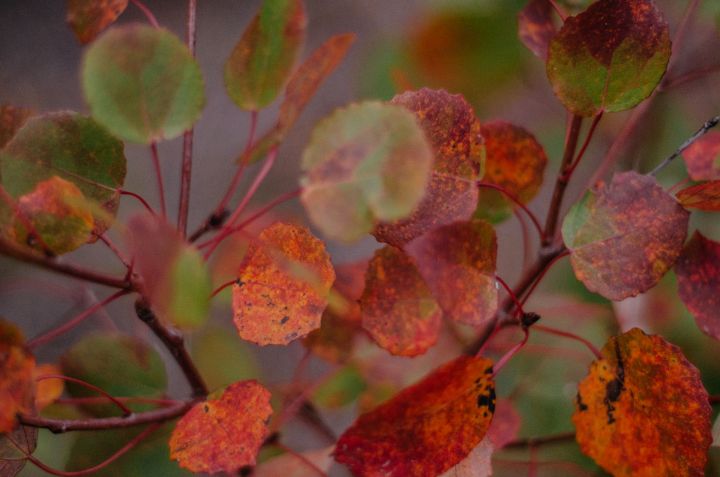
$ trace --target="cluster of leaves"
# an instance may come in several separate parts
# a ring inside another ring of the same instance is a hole
[[[544,228],[526,206],[540,190],[548,160],[543,147],[526,128],[500,120],[481,121],[464,96],[429,87],[401,92],[388,101],[362,101],[339,108],[317,124],[303,152],[299,197],[312,224],[328,239],[350,242],[371,235],[382,245],[368,260],[334,266],[323,241],[302,225],[277,221],[258,229],[249,226],[265,212],[240,220],[248,201],[276,159],[279,145],[323,82],[347,54],[354,37],[350,33],[329,38],[298,66],[308,21],[302,0],[264,0],[225,63],[225,87],[233,103],[254,116],[281,96],[276,123],[241,153],[237,170],[265,161],[247,195],[232,212],[221,207],[195,235],[168,221],[166,211],[145,211],[122,223],[115,220],[126,174],[125,142],[149,145],[156,155],[158,142],[190,134],[205,105],[204,78],[190,48],[172,33],[152,24],[112,25],[129,1],[69,0],[68,21],[82,43],[89,43],[82,62],[82,86],[91,115],[66,111],[41,114],[7,105],[0,112],[0,250],[6,255],[120,289],[102,304],[135,293],[137,314],[169,349],[195,392],[190,400],[167,399],[167,374],[161,356],[144,340],[116,333],[85,336],[64,353],[58,365],[37,365],[31,351],[88,317],[98,306],[49,334],[26,342],[14,325],[0,321],[0,472],[16,476],[28,459],[48,471],[34,456],[38,427],[58,431],[115,429],[149,424],[143,432],[121,436],[128,442],[112,459],[137,446],[165,422],[178,418],[156,442],[184,471],[167,462],[166,472],[227,473],[254,467],[254,475],[326,473],[333,459],[358,476],[491,475],[491,454],[515,441],[519,418],[507,400],[496,401],[495,378],[507,361],[523,347],[539,316],[522,307],[553,261],[568,254],[576,278],[590,291],[615,302],[647,292],[674,268],[680,297],[705,333],[720,340],[720,244],[697,232],[687,241],[691,211],[720,211],[720,134],[703,134],[715,124],[707,124],[683,153],[692,185],[672,195],[651,174],[623,171],[592,187],[569,211],[557,231],[563,193],[603,114],[633,108],[654,93],[665,73],[671,55],[670,29],[652,0],[598,0],[568,17],[556,1],[530,0],[519,16],[519,38],[543,61],[554,92],[571,116],[564,158]],[[614,476],[702,476],[712,438],[710,401],[699,373],[676,346],[634,328],[609,339],[578,388],[572,420],[579,449]],[[279,394],[256,380],[221,376],[209,388],[200,352],[195,362],[184,348],[182,333],[206,330],[212,297],[232,286],[232,317],[239,339],[262,346],[300,342],[315,356],[336,366],[333,375],[294,396],[292,389],[278,410],[271,399]],[[285,422],[301,409],[339,406],[358,399],[363,413],[329,448],[301,455],[280,443]],[[542,242],[537,264],[518,287],[511,290],[497,274],[498,246],[494,225],[514,214],[530,216]],[[64,265],[55,258],[106,237],[112,226],[124,236],[125,277],[115,278]],[[388,355],[411,357],[434,352],[445,362],[418,380],[375,379]],[[484,347],[505,326],[520,329],[526,338],[493,364]],[[52,420],[40,412],[67,392],[77,419]],[[442,345],[447,328],[473,339],[475,346]],[[594,119],[583,148],[575,152],[583,118]],[[257,464],[262,448],[275,446],[285,453]],[[234,243],[211,267],[209,257],[221,244]],[[84,465],[88,453],[72,452],[70,467]],[[204,243],[197,240],[209,231],[217,234]],[[223,281],[213,275],[222,260]],[[500,301],[502,287],[507,287],[509,299]]]

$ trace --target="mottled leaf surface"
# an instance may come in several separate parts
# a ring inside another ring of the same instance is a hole
[[[335,278],[335,273],[324,244],[304,227],[278,222],[263,230],[257,241],[251,244],[240,268],[239,281],[233,287],[233,302],[234,322],[241,338],[262,345],[274,344],[285,345],[320,327],[322,313],[327,305],[327,297]]]
[[[544,61],[547,60],[548,50],[549,43],[558,30],[554,22],[554,17],[555,13],[549,0],[529,0],[527,4],[518,14],[518,35],[523,44],[536,56]]]
[[[224,76],[226,89],[232,100],[242,109],[257,111],[271,103],[277,96],[287,81],[304,41],[307,20],[302,0],[264,0],[259,13],[253,19],[234,48],[226,63]]]
[[[85,53],[81,74],[84,93],[94,118],[109,129],[112,133],[127,141],[146,144],[164,139],[171,139],[178,136],[191,127],[199,117],[205,103],[204,84],[200,69],[184,43],[169,31],[140,24],[133,24],[111,29],[95,41]]]
[[[39,183],[56,176],[75,185],[87,199],[94,201],[104,212],[94,212],[95,233],[102,233],[109,227],[108,214],[114,216],[117,210],[119,197],[118,188],[122,187],[126,172],[126,161],[122,143],[91,118],[73,112],[60,112],[47,114],[29,119],[25,125],[6,146],[0,155],[0,175],[3,187],[15,199],[34,191]]]
[[[547,73],[555,93],[568,110],[582,116],[592,116],[604,111],[613,112],[631,108],[650,95],[663,76],[671,53],[671,45],[668,26],[652,0],[605,0],[594,3],[579,15],[567,18],[563,26],[550,42],[547,64]]]
[[[720,180],[708,182],[689,187],[678,192],[676,196],[681,205],[686,208],[707,211],[720,211]]]
[[[32,114],[31,110],[25,108],[17,107],[6,104],[2,104],[0,107],[0,149],[2,149],[12,138]]]
[[[492,475],[492,464],[491,460],[494,450],[493,444],[488,437],[485,437],[462,461],[442,474],[441,477],[487,477]]]
[[[220,396],[197,404],[180,419],[175,428],[170,439],[170,458],[179,461],[180,466],[194,472],[214,473],[219,472],[232,473],[247,465],[255,465],[257,454],[268,433],[267,424],[272,413],[270,402],[270,392],[255,381],[241,381],[228,386]]]
[[[0,434],[12,431],[17,426],[16,415],[20,413],[32,414],[34,410],[34,404],[35,388],[33,378],[33,370],[35,366],[35,359],[25,347],[23,336],[14,324],[0,319],[0,370]]]
[[[414,356],[424,353],[437,341],[441,325],[441,311],[430,290],[410,258],[400,250],[391,246],[386,246],[376,251],[369,265],[366,276],[366,285],[360,301],[363,327],[381,347],[395,355]]]
[[[687,233],[689,214],[651,177],[632,172],[614,174],[610,184],[600,183],[570,210],[563,223],[562,232],[565,243],[571,252],[571,262],[576,276],[590,290],[612,300],[620,300],[643,292],[654,286],[674,264],[682,249]]]
[[[675,267],[677,277],[679,296],[688,309],[693,315],[699,328],[705,333],[720,340],[720,243],[706,238],[699,232],[695,232],[692,238],[686,245]]]
[[[423,198],[430,175],[433,159],[432,149],[416,118],[411,112],[400,106],[368,101],[339,109],[317,125],[303,154],[302,166],[304,173],[301,182],[303,186],[302,201],[312,221],[330,238],[346,241],[356,240],[372,230],[377,220],[399,220],[409,215]]]
[[[473,181],[482,176],[485,159],[483,141],[480,130],[480,124],[470,104],[460,95],[452,95],[443,90],[433,90],[425,88],[416,91],[409,91],[394,97],[391,102],[409,110],[415,115],[432,146],[435,157],[430,180],[423,198],[408,218],[379,224],[373,233],[378,240],[399,247],[434,227],[470,218],[477,200],[477,191]]]
[[[720,179],[720,132],[716,131],[712,131],[697,140],[682,153],[690,178],[696,181],[713,180]]]
[[[416,264],[419,271],[446,316],[455,321],[475,326],[481,326],[493,317],[497,309],[498,294],[495,276],[497,252],[497,244],[495,232],[492,226],[480,220],[469,222],[459,222],[434,229],[412,241],[405,249]]]
[[[84,44],[88,43],[97,37],[97,35],[114,22],[124,11],[127,8],[128,0],[68,0],[66,20],[72,29],[79,41]]]
[[[492,378],[492,362],[485,358],[462,356],[435,370],[418,383],[405,389],[390,400],[371,411],[360,416],[355,422],[339,439],[335,453],[336,460],[347,465],[355,475],[400,475],[410,477],[441,474],[463,460],[481,442],[487,431],[495,408],[495,390]]]
[[[703,476],[708,451],[711,441],[711,408],[698,371],[683,355],[680,349],[657,336],[650,336],[635,328],[628,332],[610,339],[602,351],[603,358],[593,362],[588,376],[579,385],[573,422],[576,428],[576,438],[583,452],[594,459],[596,463],[616,477]]]
[[[543,147],[529,131],[519,126],[503,121],[494,121],[483,124],[481,131],[485,141],[487,159],[483,181],[503,188],[523,204],[530,202],[536,195],[542,185],[544,173],[547,163],[547,157]],[[502,192],[488,188],[480,187],[475,216],[495,222],[510,215],[514,204]]]

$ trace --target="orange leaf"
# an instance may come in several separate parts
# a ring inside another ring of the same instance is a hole
[[[0,434],[12,431],[17,424],[16,415],[20,413],[34,413],[34,391],[33,370],[35,366],[35,359],[24,346],[24,339],[20,331],[11,323],[0,319]]]
[[[81,43],[85,44],[91,41],[108,26],[114,22],[117,18],[126,8],[128,4],[128,0],[68,0],[67,7],[67,15],[66,20]]]
[[[376,251],[369,265],[366,277],[366,286],[360,301],[363,327],[381,347],[395,355],[414,356],[424,353],[437,341],[441,324],[441,315],[439,307],[426,284],[409,257],[400,250],[389,245]]]
[[[576,429],[576,438],[583,452],[616,477],[703,476],[711,440],[711,408],[698,371],[683,355],[681,351],[658,336],[647,335],[636,327],[628,332],[610,339],[602,351],[604,358],[593,362],[588,376],[580,383],[573,418]]]
[[[491,460],[494,450],[493,442],[486,436],[468,455],[465,459],[441,475],[441,477],[487,477],[493,474],[492,464]]]
[[[389,401],[361,416],[339,439],[335,453],[336,460],[347,465],[355,475],[390,475],[408,477],[438,475],[449,469],[461,461],[481,442],[487,431],[495,408],[495,393],[492,375],[492,362],[485,358],[462,356],[433,371],[418,383],[402,391]]]
[[[414,260],[421,275],[425,280],[446,316],[452,320],[476,326],[482,325],[493,317],[497,309],[497,300],[498,294],[495,277],[497,248],[495,232],[492,226],[480,220],[469,222],[459,222],[434,229],[407,245],[406,251]]]
[[[676,196],[681,205],[686,208],[708,211],[720,211],[720,180],[708,182],[689,187],[678,192]]]
[[[686,149],[682,153],[690,178],[695,181],[712,180],[720,179],[720,132],[716,131],[712,131],[697,140]]]
[[[170,458],[178,461],[181,466],[195,472],[215,473],[220,472],[234,473],[244,466],[255,465],[257,455],[268,433],[267,424],[272,413],[270,402],[270,392],[254,380],[234,383],[227,387],[219,398],[196,404],[188,413],[179,420],[170,438]]]
[[[238,284],[233,285],[233,300],[234,322],[241,338],[262,345],[275,344],[284,345],[303,337],[320,326],[322,313],[327,305],[327,296],[336,276],[323,242],[316,238],[305,227],[277,222],[264,230],[259,236],[259,240],[250,245],[242,266]]]
[[[696,231],[693,237],[686,245],[676,265],[675,270],[677,276],[679,296],[688,309],[693,315],[699,328],[708,335],[720,340],[720,243],[706,238],[701,233]]]
[[[60,379],[46,379],[36,382],[35,406],[38,412],[54,402],[63,394],[64,388],[64,382]],[[39,377],[45,375],[59,375],[63,374],[59,366],[52,364],[41,364],[36,366],[33,372],[33,381]]]

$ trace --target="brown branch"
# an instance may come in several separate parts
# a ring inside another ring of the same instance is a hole
[[[507,444],[504,448],[514,448],[535,447],[548,444],[559,444],[575,440],[575,432],[569,432],[552,435],[538,437],[519,439]]]

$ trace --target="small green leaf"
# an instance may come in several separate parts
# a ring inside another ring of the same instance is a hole
[[[227,386],[237,381],[258,378],[260,373],[257,361],[247,344],[238,338],[235,331],[230,331],[216,327],[202,332],[199,336],[194,336],[192,342],[192,356],[200,372],[211,390],[216,390]]]
[[[111,29],[90,46],[85,55],[82,70],[82,81],[85,95],[94,117],[116,135],[127,141],[145,144],[164,139],[172,139],[191,127],[199,117],[205,103],[204,85],[200,69],[185,45],[172,32],[143,25],[135,24]]]
[[[260,12],[252,21],[235,47],[225,66],[225,83],[227,92],[231,98],[240,108],[248,110],[258,110],[270,104],[276,97],[286,83],[304,41],[306,24],[305,8],[301,0],[264,0]]]
[[[358,369],[354,365],[350,365],[343,368],[332,377],[316,389],[313,395],[313,401],[320,406],[327,408],[338,408],[346,405],[356,400],[368,388],[364,378]]]

